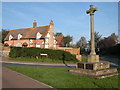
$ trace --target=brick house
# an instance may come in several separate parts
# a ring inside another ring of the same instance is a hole
[[[51,20],[49,25],[45,26],[39,26],[38,28],[37,23],[35,20],[33,23],[33,27],[31,28],[26,28],[18,29],[10,30],[8,34],[4,40],[4,44],[6,44],[10,46],[23,47],[21,46],[32,47],[47,48],[56,48],[56,44],[57,42],[55,38],[54,31],[54,22]]]

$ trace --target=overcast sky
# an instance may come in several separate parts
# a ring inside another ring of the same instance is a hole
[[[50,20],[53,20],[55,25],[55,33],[57,32],[61,32],[65,35],[69,35],[73,36],[73,43],[74,43],[80,39],[80,37],[84,36],[88,41],[90,38],[90,17],[87,13],[86,15],[86,10],[88,10],[90,5],[92,4],[99,9],[97,10],[99,11],[95,12],[95,31],[100,33],[103,37],[106,37],[114,33],[118,34],[118,3],[116,2],[102,2],[104,3],[98,2],[97,3],[91,2],[74,2],[76,3],[70,2],[55,2],[57,3],[51,2],[44,2],[46,3],[40,2],[15,2],[17,3],[11,2],[3,2],[2,5],[2,28],[11,30],[12,29],[23,28],[27,28],[32,27],[32,24],[34,20],[36,20],[38,24],[36,25],[40,26],[49,25]]]

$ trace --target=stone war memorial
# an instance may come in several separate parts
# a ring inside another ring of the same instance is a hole
[[[107,77],[115,75],[118,75],[118,72],[116,68],[110,68],[110,63],[106,61],[99,61],[99,55],[96,55],[95,49],[95,45],[94,32],[94,15],[95,11],[99,10],[98,9],[93,7],[93,5],[90,5],[90,9],[85,12],[88,14],[90,14],[90,30],[91,36],[90,34],[91,38],[91,51],[89,56],[88,54],[88,61],[86,62],[81,62],[77,63],[77,67],[74,69],[69,70],[69,72],[77,74],[84,76],[86,76],[98,79]]]

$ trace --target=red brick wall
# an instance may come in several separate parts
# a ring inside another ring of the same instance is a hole
[[[13,46],[17,46],[18,43],[21,43],[21,45],[25,42],[29,45],[26,47],[36,47],[36,44],[40,44],[40,48],[44,48],[44,45],[41,43],[45,41],[43,40],[32,40],[32,43],[30,43],[30,40],[8,40],[10,41],[6,41],[3,43],[8,43],[8,44]]]
[[[2,50],[6,51],[10,51],[10,47],[2,47]]]
[[[58,47],[55,49],[62,50],[72,53],[70,54],[79,55],[80,55],[80,48],[72,48],[62,47]]]
[[[49,33],[50,35],[48,42],[49,44],[49,48],[54,48],[54,25],[50,25]]]
[[[81,61],[82,60],[82,56],[80,54],[80,48],[72,48],[62,47],[58,47],[55,49],[59,50],[63,50],[69,52],[74,55],[76,55],[76,59],[80,60]]]

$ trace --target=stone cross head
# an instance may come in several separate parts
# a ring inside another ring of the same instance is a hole
[[[94,15],[94,12],[98,10],[98,8],[94,8],[93,5],[90,5],[90,9],[85,12],[88,14],[90,13],[90,15]]]

